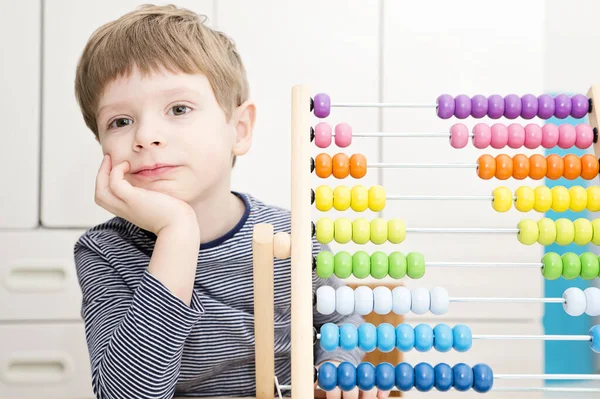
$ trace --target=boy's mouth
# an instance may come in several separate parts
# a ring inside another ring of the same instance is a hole
[[[142,166],[131,173],[135,175],[149,177],[158,176],[167,173],[179,167],[177,165],[165,164],[156,164],[152,165]]]

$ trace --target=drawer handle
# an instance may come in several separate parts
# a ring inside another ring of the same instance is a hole
[[[71,373],[71,363],[68,357],[63,354],[48,354],[32,353],[12,357],[8,361],[3,371],[2,379],[5,383],[10,384],[41,383],[53,383],[64,382]]]
[[[29,291],[53,291],[63,289],[66,285],[68,276],[65,268],[57,264],[53,265],[49,265],[47,261],[45,262],[39,260],[34,262],[30,262],[14,265],[10,268],[5,280],[5,285],[9,290],[18,292]]]

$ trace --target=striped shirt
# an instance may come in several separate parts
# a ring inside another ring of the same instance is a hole
[[[253,226],[260,223],[271,223],[276,231],[290,232],[290,211],[264,204],[249,194],[237,194],[247,206],[244,216],[232,230],[217,240],[201,244],[191,305],[187,305],[173,294],[147,270],[157,236],[119,217],[114,218],[89,230],[79,238],[74,248],[75,264],[83,298],[81,310],[91,364],[93,390],[97,398],[169,398],[175,396],[256,396],[255,376],[252,238]],[[274,260],[274,328],[275,372],[280,384],[290,384],[291,269],[289,260]],[[327,360],[360,362],[365,354],[361,350],[324,352],[318,343],[314,347],[315,365]],[[313,323],[317,330],[325,322],[361,324],[364,320],[361,316],[321,315],[314,310]],[[335,277],[326,280],[319,278],[313,271],[313,291],[322,285],[340,286],[344,283]],[[313,254],[323,249],[313,238]]]

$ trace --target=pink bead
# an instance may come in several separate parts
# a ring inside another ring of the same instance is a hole
[[[469,134],[468,129],[465,125],[461,123],[457,123],[452,126],[450,132],[450,143],[453,148],[463,148],[467,145],[469,138]]]
[[[492,136],[490,127],[486,124],[482,123],[479,123],[474,126],[473,131],[473,144],[475,148],[480,149],[485,149],[490,145]]]
[[[507,143],[509,147],[515,149],[520,148],[524,145],[525,139],[525,132],[524,127],[516,123],[512,123],[507,127],[508,135],[508,139]]]
[[[322,148],[326,148],[331,145],[332,139],[332,132],[331,128],[329,124],[324,122],[320,122],[315,126],[314,133],[314,140],[317,147]]]
[[[336,125],[335,130],[335,142],[337,146],[343,148],[347,147],[351,144],[352,140],[352,130],[351,126],[346,123],[341,123]]]
[[[559,135],[558,146],[563,149],[572,148],[575,144],[577,136],[576,132],[575,127],[569,124],[561,124],[559,127]]]
[[[545,124],[542,128],[542,146],[547,149],[553,148],[558,144],[559,136],[559,130],[557,125],[551,124]]]
[[[524,146],[529,149],[534,149],[539,147],[542,143],[543,136],[542,129],[539,125],[535,124],[529,124],[525,126],[525,141]]]
[[[504,148],[508,143],[508,131],[506,126],[499,123],[497,123],[491,126],[491,140],[490,144],[492,148],[499,149]]]
[[[577,136],[575,144],[577,148],[584,149],[589,148],[593,144],[594,136],[593,130],[591,126],[587,124],[580,124],[576,126],[576,134]]]

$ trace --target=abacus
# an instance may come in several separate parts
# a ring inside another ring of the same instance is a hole
[[[538,268],[545,279],[594,279],[600,276],[600,258],[591,252],[546,253],[539,262],[524,263],[472,262],[426,262],[424,254],[413,252],[337,252],[322,251],[313,257],[313,237],[320,243],[401,244],[412,233],[511,233],[523,245],[600,244],[600,219],[523,219],[513,228],[426,228],[406,225],[401,219],[323,218],[313,221],[311,215],[313,205],[318,211],[381,211],[391,200],[488,200],[496,212],[506,212],[513,207],[519,212],[600,211],[600,186],[519,187],[515,192],[501,185],[485,196],[426,196],[388,195],[382,186],[311,187],[311,173],[321,178],[363,178],[369,168],[471,168],[482,179],[551,179],[596,179],[600,170],[598,134],[600,116],[594,106],[600,102],[600,86],[592,86],[586,95],[546,95],[439,96],[435,104],[362,104],[332,103],[328,94],[320,93],[312,97],[308,85],[292,87],[292,142],[291,234],[273,231],[272,225],[264,224],[255,226],[254,245],[257,375],[257,397],[273,397],[272,258],[291,258],[292,375],[290,388],[292,397],[314,397],[314,383],[322,390],[342,389],[416,391],[519,391],[600,392],[599,388],[551,387],[496,387],[494,381],[503,379],[580,380],[600,379],[600,375],[562,374],[523,375],[498,373],[483,361],[476,364],[383,363],[375,365],[363,361],[357,366],[347,362],[323,364],[318,370],[314,367],[312,354],[317,338],[324,351],[359,348],[366,351],[468,351],[476,340],[509,340],[522,339],[587,341],[594,352],[600,352],[600,324],[581,335],[474,335],[468,325],[389,324],[324,324],[317,333],[312,324],[313,309],[322,314],[361,314],[447,314],[454,302],[548,303],[560,305],[569,316],[600,316],[600,289],[569,287],[557,298],[459,297],[442,287],[408,289],[400,284],[392,289],[381,285],[373,289],[367,286],[335,288],[324,286],[313,292],[312,271],[320,277],[394,279],[420,279],[429,268],[457,266]],[[460,149],[471,143],[477,149],[495,148],[594,148],[594,154],[557,156],[481,155],[474,163],[405,164],[399,163],[368,163],[363,155],[338,153],[333,156],[323,153],[311,158],[311,144],[324,149],[334,144],[340,148],[349,147],[353,137],[445,137],[453,148]],[[574,126],[567,124],[476,124],[471,131],[462,123],[454,123],[447,132],[423,133],[353,133],[350,124],[340,123],[333,128],[324,121],[311,126],[311,117],[327,118],[334,107],[421,107],[434,109],[438,119],[471,118],[542,119],[588,116],[589,122]]]

